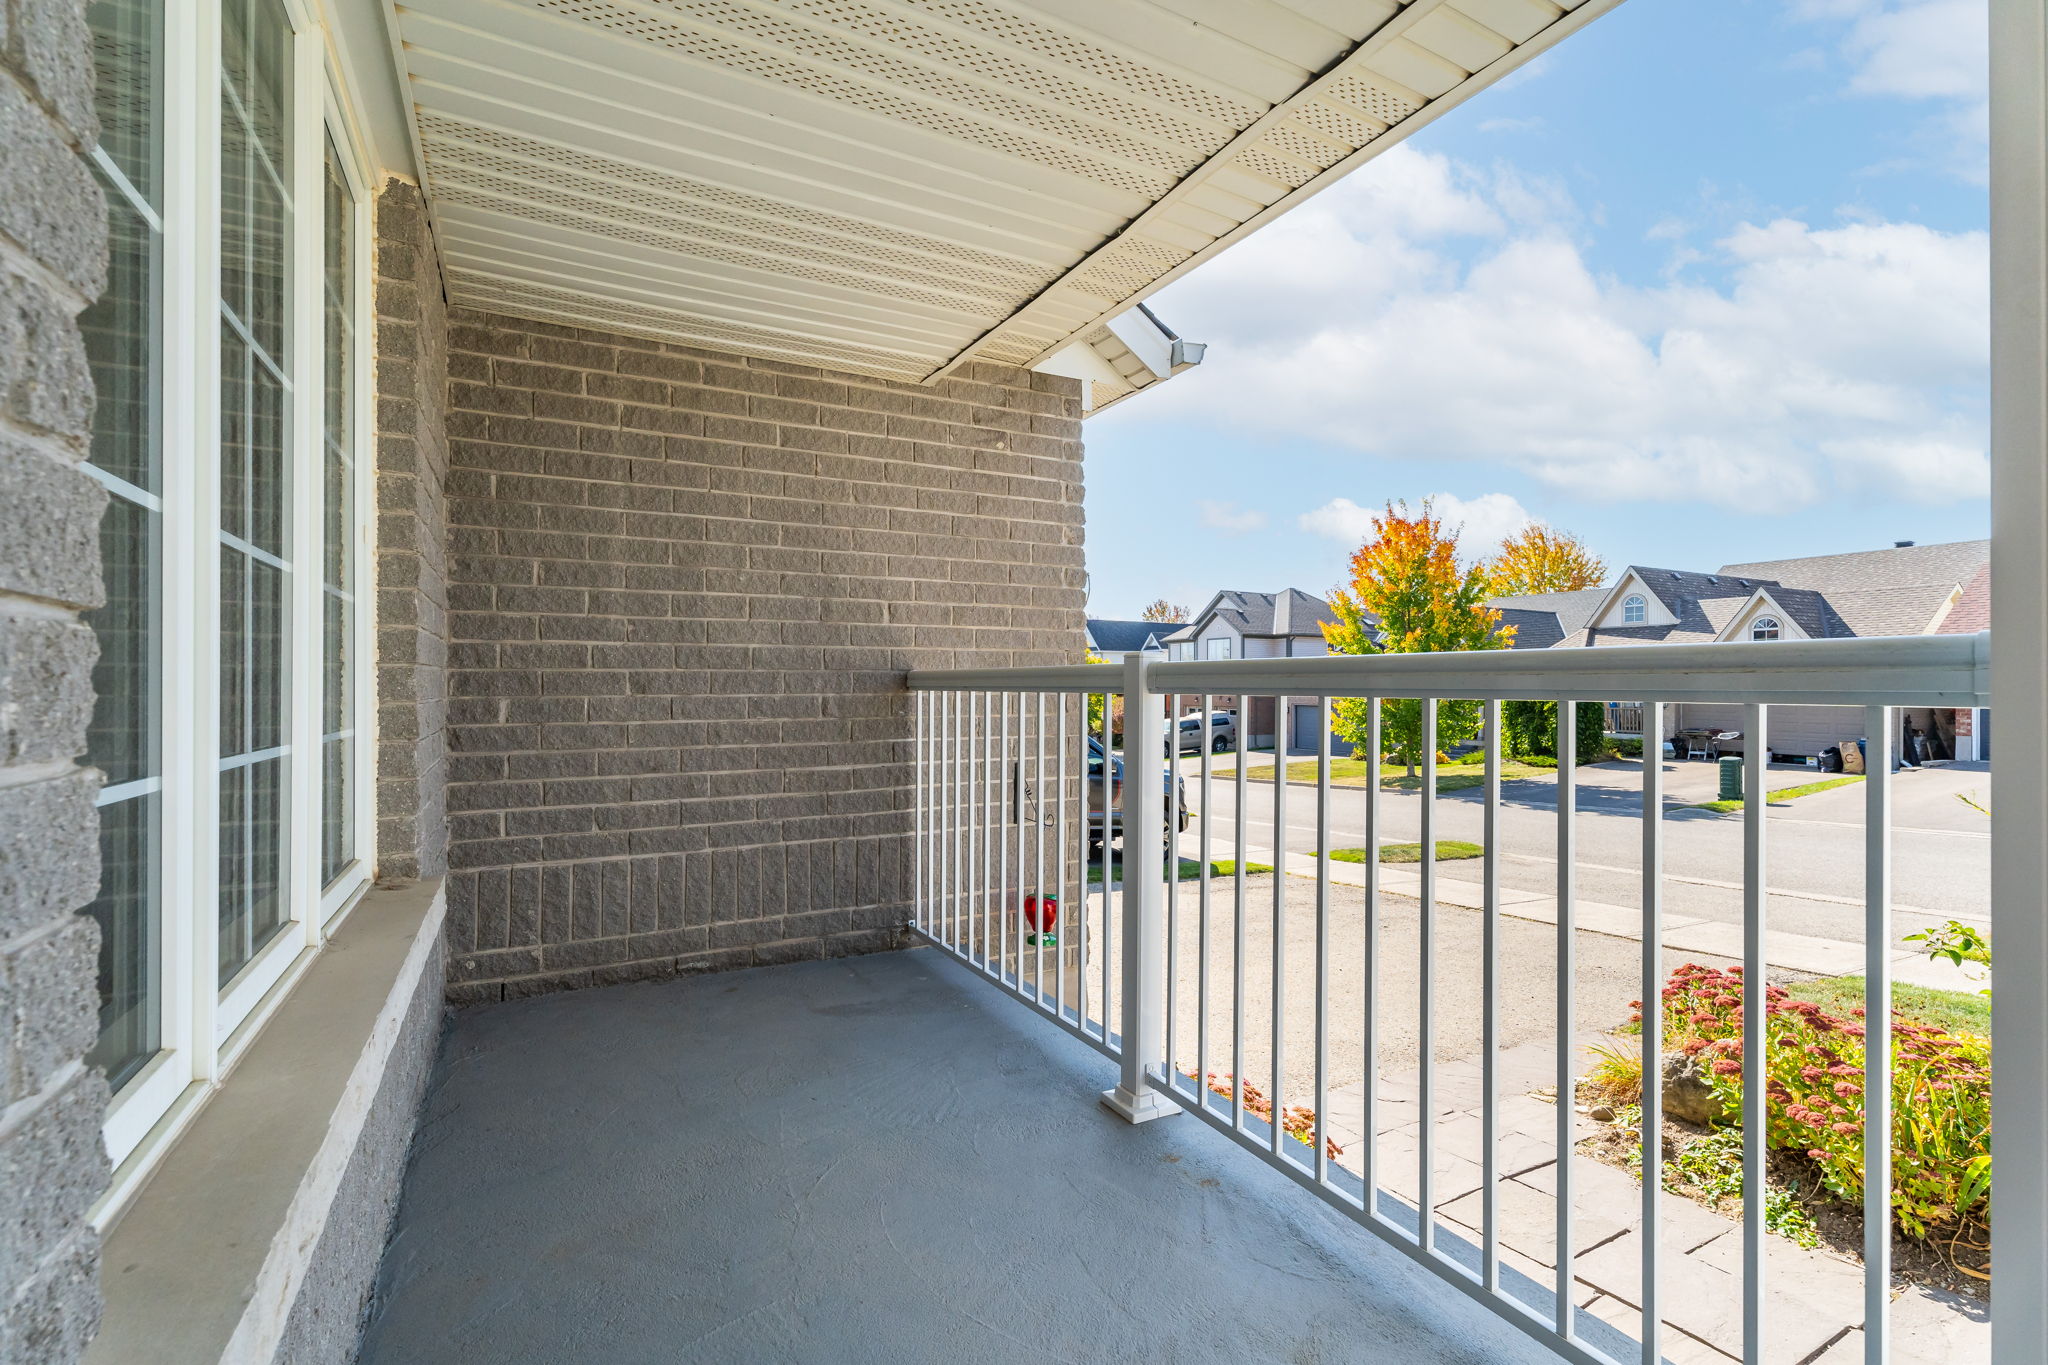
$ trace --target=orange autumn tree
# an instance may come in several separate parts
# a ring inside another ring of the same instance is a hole
[[[1506,539],[1486,568],[1493,596],[1502,596],[1573,591],[1600,586],[1606,579],[1606,565],[1573,533],[1553,530],[1539,523],[1532,523]]]
[[[1331,591],[1330,604],[1338,621],[1321,625],[1330,653],[1355,655],[1480,650],[1507,647],[1514,629],[1499,627],[1500,613],[1483,604],[1492,593],[1490,577],[1483,566],[1461,567],[1457,557],[1457,529],[1446,529],[1427,500],[1417,512],[1392,501],[1374,517],[1370,535],[1350,559],[1350,582]],[[1421,755],[1422,705],[1411,699],[1382,702],[1382,744],[1413,771]],[[1479,733],[1483,713],[1479,702],[1451,700],[1438,703],[1438,746],[1460,743]],[[1362,699],[1338,699],[1332,703],[1332,731],[1362,750],[1367,744],[1369,703]]]

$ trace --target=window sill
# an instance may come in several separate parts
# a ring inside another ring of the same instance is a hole
[[[271,1360],[400,1037],[406,1015],[436,954],[446,904],[438,879],[394,891],[373,890],[355,907],[237,1060],[231,1075],[209,1098],[104,1239],[102,1279],[106,1310],[89,1362]]]

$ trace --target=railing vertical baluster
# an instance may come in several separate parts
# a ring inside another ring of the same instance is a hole
[[[969,785],[966,794],[967,806],[965,815],[968,831],[968,842],[966,951],[969,962],[975,961],[978,952],[981,907],[984,899],[985,879],[982,853],[985,837],[982,813],[982,771],[983,693],[975,692],[969,695],[968,748],[967,763]]]
[[[983,763],[981,788],[983,839],[982,851],[983,863],[981,880],[984,888],[980,927],[982,971],[1001,979],[1002,960],[995,946],[1002,890],[995,878],[1000,836],[999,813],[1001,779],[998,772],[997,725],[996,717],[997,693],[991,691],[987,696],[987,712],[983,724],[982,747]]]
[[[1330,780],[1331,748],[1329,698],[1317,699],[1317,717],[1319,729],[1316,823],[1317,867],[1315,913],[1316,994],[1315,1001],[1314,1103],[1316,1116],[1313,1135],[1315,1172],[1318,1185],[1328,1182],[1327,1132],[1329,1049],[1328,997],[1329,993]]]
[[[1236,726],[1238,750],[1235,774],[1234,832],[1235,836],[1232,1061],[1232,1121],[1234,1131],[1242,1132],[1245,1037],[1244,1006],[1246,979],[1247,914],[1246,875],[1248,824],[1248,761],[1250,753],[1249,696],[1239,695]]]
[[[1573,1218],[1575,1204],[1573,1170],[1575,1111],[1574,1075],[1575,957],[1575,839],[1576,701],[1560,700],[1557,704],[1557,810],[1556,1084],[1555,1329],[1569,1341],[1575,1334],[1572,1296],[1574,1247]]]
[[[1746,705],[1746,757],[1744,807],[1744,896],[1743,1083],[1744,1355],[1745,1365],[1762,1365],[1764,1352],[1765,1140],[1766,979],[1764,926],[1766,917],[1765,844],[1766,779],[1769,757],[1767,708],[1759,704]]]
[[[1169,1082],[1177,1075],[1177,986],[1179,959],[1178,916],[1179,862],[1179,817],[1176,776],[1178,760],[1178,695],[1170,694],[1162,700],[1165,710],[1165,745],[1167,778],[1163,800],[1166,826],[1164,867],[1165,933],[1165,976],[1164,1051]]]
[[[1888,1311],[1891,1272],[1892,1060],[1891,1035],[1891,775],[1890,746],[1893,712],[1888,706],[1867,707],[1865,733],[1872,738],[1866,753],[1865,985],[1864,1166],[1865,1365],[1886,1365],[1890,1354]]]
[[[950,758],[951,774],[948,809],[951,864],[949,879],[949,947],[957,954],[961,952],[965,921],[962,900],[967,882],[964,840],[966,825],[964,817],[964,712],[966,708],[966,695],[957,691],[947,693],[951,725]]]
[[[1044,975],[1044,931],[1042,927],[1047,899],[1044,847],[1046,794],[1045,751],[1046,713],[1045,694],[1039,691],[1036,695],[1033,734],[1034,774],[1031,803],[1033,856],[1032,894],[1038,899],[1037,913],[1033,916],[1035,933],[1033,979],[1034,999],[1042,1007],[1045,1000]],[[1055,896],[1051,899],[1057,904],[1061,897]],[[1053,932],[1057,936],[1057,925]]]
[[[1434,1248],[1433,1172],[1435,1115],[1434,943],[1436,900],[1435,820],[1437,775],[1438,713],[1436,697],[1419,700],[1421,765],[1418,1038],[1419,1070],[1418,1099],[1418,1239],[1425,1252]]]
[[[1093,826],[1095,796],[1091,770],[1089,745],[1092,734],[1089,712],[1092,694],[1085,693],[1079,698],[1078,721],[1078,760],[1080,769],[1079,826],[1077,856],[1077,902],[1080,912],[1078,924],[1076,1021],[1083,1034],[1087,1034],[1089,1013],[1088,955],[1091,935],[1089,925],[1093,901],[1088,878]],[[1103,801],[1107,803],[1110,775],[1106,755],[1102,769]],[[1108,1034],[1106,1021],[1101,1031],[1106,1044]],[[1106,886],[1106,850],[1105,846],[1103,872]],[[1105,809],[1103,831],[1106,839],[1107,814]]]
[[[1662,1096],[1663,985],[1662,954],[1662,847],[1663,777],[1661,754],[1664,706],[1662,702],[1648,702],[1642,708],[1643,781],[1642,786],[1642,960],[1639,1053],[1642,1068],[1641,1127],[1641,1198],[1642,1365],[1658,1365],[1661,1360],[1661,1314],[1659,1288]]]
[[[1210,996],[1211,907],[1212,903],[1211,872],[1213,865],[1212,830],[1213,696],[1205,694],[1201,697],[1202,715],[1198,818],[1201,822],[1197,848],[1201,871],[1198,887],[1198,933],[1195,1103],[1206,1110],[1209,1069],[1208,1023]]]
[[[925,744],[925,715],[929,696],[918,692],[913,699],[913,799],[912,886],[913,927],[920,930],[929,930],[924,909],[926,885],[925,868],[925,790],[927,775]]]
[[[1010,856],[1013,785],[1011,781],[1011,724],[1012,694],[1006,691],[1001,694],[999,760],[993,781],[998,837],[998,855],[997,946],[994,959],[995,975],[999,983],[1005,979],[1009,952],[1010,925],[1014,916],[1010,882]]]
[[[1067,789],[1068,731],[1068,698],[1061,694],[1055,704],[1058,715],[1055,857],[1054,883],[1057,889],[1058,914],[1055,921],[1055,937],[1061,940],[1054,946],[1055,1014],[1058,1019],[1065,1019],[1064,981],[1067,925],[1076,901],[1068,894],[1066,879],[1068,793]],[[1085,883],[1085,862],[1080,873]],[[1085,765],[1083,780],[1085,793]]]
[[[1499,862],[1497,849],[1500,803],[1501,703],[1490,699],[1483,704],[1484,758],[1482,831],[1482,1262],[1482,1281],[1489,1292],[1500,1293],[1499,1216],[1499,1087],[1498,1062],[1500,1021],[1499,940],[1500,896]]]
[[[1273,886],[1271,982],[1271,1070],[1269,1095],[1272,1113],[1270,1145],[1276,1156],[1283,1151],[1282,1115],[1285,1105],[1284,1065],[1285,1061],[1285,900],[1287,873],[1288,829],[1286,812],[1288,787],[1286,717],[1288,697],[1274,697],[1273,726],[1274,757],[1273,846],[1274,865]]]
[[[1367,1215],[1377,1217],[1377,1094],[1379,1057],[1377,1016],[1379,888],[1379,864],[1382,709],[1379,697],[1367,698],[1364,834],[1363,978],[1362,1037],[1363,1065],[1363,1144],[1360,1169]]]
[[[1127,694],[1104,694],[1102,743],[1105,775],[1102,845],[1103,933],[1097,945],[1101,970],[1100,995],[1103,1014],[1102,1028],[1105,1042],[1110,1038],[1113,1009],[1112,970],[1119,947],[1120,926],[1112,923],[1112,916],[1120,914],[1122,908],[1116,891],[1117,871],[1121,866],[1128,875],[1127,857],[1119,857],[1117,832],[1122,822],[1122,791],[1128,788],[1132,775],[1128,743],[1123,761],[1124,774],[1121,788],[1116,780],[1114,746],[1116,697],[1121,697],[1126,735],[1130,724],[1131,700]]]

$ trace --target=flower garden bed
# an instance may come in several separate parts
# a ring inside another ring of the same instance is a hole
[[[1901,1280],[1986,1297],[1989,1285],[1988,1245],[1990,1086],[1989,1039],[1947,1031],[1895,1014],[1890,1028],[1893,1060],[1893,1267]],[[1768,1144],[1766,1222],[1771,1230],[1808,1246],[1824,1246],[1854,1259],[1862,1249],[1863,1097],[1866,1033],[1860,1009],[1840,1016],[1767,985],[1765,1123]],[[1740,968],[1723,971],[1688,964],[1675,970],[1664,990],[1664,1056],[1693,1058],[1723,1120],[1701,1124],[1667,1116],[1662,1137],[1665,1187],[1738,1217],[1742,1206],[1739,1117],[1744,1080]],[[1581,1145],[1588,1155],[1635,1170],[1640,1164],[1640,1061],[1631,1070],[1625,1050],[1617,1047],[1598,1058],[1579,1099],[1605,1126]]]

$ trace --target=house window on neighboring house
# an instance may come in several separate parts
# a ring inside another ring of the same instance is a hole
[[[1211,660],[1229,660],[1232,656],[1232,642],[1228,637],[1210,639],[1207,643],[1207,657]]]
[[[367,884],[370,862],[368,618],[361,609],[371,508],[366,461],[367,163],[329,122],[321,77],[326,41],[281,0],[225,0],[219,7],[99,0],[88,6],[102,137],[90,156],[108,203],[110,253],[107,289],[80,319],[97,395],[89,470],[109,491],[100,549],[107,603],[85,616],[100,644],[87,760],[106,775],[100,797],[100,893],[88,910],[101,926],[99,1037],[90,1054],[113,1091],[103,1135],[116,1164],[138,1154],[116,1188],[130,1190],[163,1144],[149,1135],[183,1092],[229,1070],[241,1023]],[[218,130],[218,161],[192,140],[163,137],[166,126]]]
[[[1779,639],[1781,634],[1781,623],[1776,617],[1762,616],[1755,619],[1750,630],[1751,641],[1774,641]]]
[[[1647,601],[1641,594],[1633,594],[1624,599],[1622,606],[1623,624],[1644,624],[1647,618]]]

